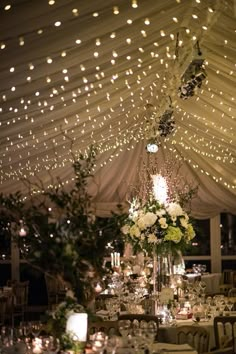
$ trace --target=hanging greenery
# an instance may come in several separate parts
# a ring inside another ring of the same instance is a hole
[[[68,191],[60,185],[49,190],[42,189],[39,197],[24,199],[20,192],[6,196],[0,193],[0,215],[2,224],[16,239],[19,244],[21,254],[30,264],[63,280],[75,293],[80,304],[87,305],[94,295],[95,284],[100,280],[104,273],[103,261],[107,251],[107,245],[122,238],[120,231],[120,216],[114,214],[108,219],[95,217],[92,212],[91,203],[91,197],[87,191],[87,180],[92,177],[92,170],[94,166],[96,157],[96,148],[92,145],[86,155],[80,154],[79,159],[73,162],[74,178],[74,186]],[[31,188],[31,182],[27,181]]]

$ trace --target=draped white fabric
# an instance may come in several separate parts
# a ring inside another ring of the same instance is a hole
[[[145,181],[145,166],[149,166],[150,160],[157,171],[170,162],[174,171],[177,166],[180,183],[198,184],[198,195],[192,200],[192,214],[198,218],[207,218],[224,211],[236,214],[236,114],[235,93],[236,49],[235,40],[236,22],[235,17],[236,5],[234,0],[136,0],[91,0],[87,1],[69,0],[42,1],[24,0],[2,1],[0,12],[0,164],[0,192],[11,193],[20,190],[23,194],[28,192],[27,185],[22,182],[23,178],[45,186],[56,185],[58,176],[68,189],[73,181],[72,160],[92,144],[97,144],[99,152],[94,173],[96,179],[88,187],[93,197],[96,213],[104,216],[116,209],[117,202],[128,206],[127,199],[133,187],[139,191]],[[151,133],[149,119],[153,111],[160,118],[170,105],[174,108],[175,131],[165,137],[159,137],[160,147],[155,157],[149,155],[144,148]],[[205,63],[207,77],[193,96],[183,101],[178,95],[181,78],[194,58],[199,57],[198,48]]]

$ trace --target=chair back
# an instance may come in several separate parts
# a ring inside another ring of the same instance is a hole
[[[101,320],[97,321],[92,321],[88,323],[88,340],[90,336],[97,332],[103,332],[108,335],[120,335],[118,327],[118,321],[104,321]]]
[[[236,352],[236,316],[216,316],[214,319],[214,331],[216,343],[216,347],[220,349],[226,347],[233,346],[234,352],[235,354]]]
[[[236,297],[236,288],[231,288],[228,293],[228,297]]]
[[[186,343],[193,347],[196,351],[197,350],[198,354],[201,354],[208,351],[209,341],[209,332],[205,328],[195,325],[191,326],[187,325],[183,326],[180,326],[176,328],[177,345],[178,344],[182,344]]]
[[[233,278],[232,280],[233,274],[233,270],[231,269],[227,269],[223,270],[223,284],[232,284],[233,282]]]
[[[6,309],[7,302],[7,298],[2,296],[1,298],[0,296],[0,325],[4,325],[5,321]]]
[[[29,281],[25,281],[23,282],[16,282],[14,283],[12,288],[13,292],[13,297],[14,307],[25,307],[28,303],[28,297]]]
[[[52,306],[57,304],[64,300],[66,292],[66,289],[65,284],[63,284],[57,277],[50,275],[52,274],[45,273],[45,280],[49,307],[53,307]]]

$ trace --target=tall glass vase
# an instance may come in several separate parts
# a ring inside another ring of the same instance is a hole
[[[171,252],[170,252],[163,254],[156,254],[154,251],[153,256],[153,290],[154,294],[160,292],[163,287],[169,287],[170,285],[170,281],[171,277],[173,274],[173,257]]]

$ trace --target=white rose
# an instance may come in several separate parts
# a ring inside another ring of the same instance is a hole
[[[170,216],[175,217],[179,216],[184,214],[183,210],[179,204],[173,202],[169,204],[166,209]]]
[[[155,224],[156,220],[157,220],[157,216],[153,213],[151,212],[147,212],[143,217],[143,219],[147,227],[149,227]]]

